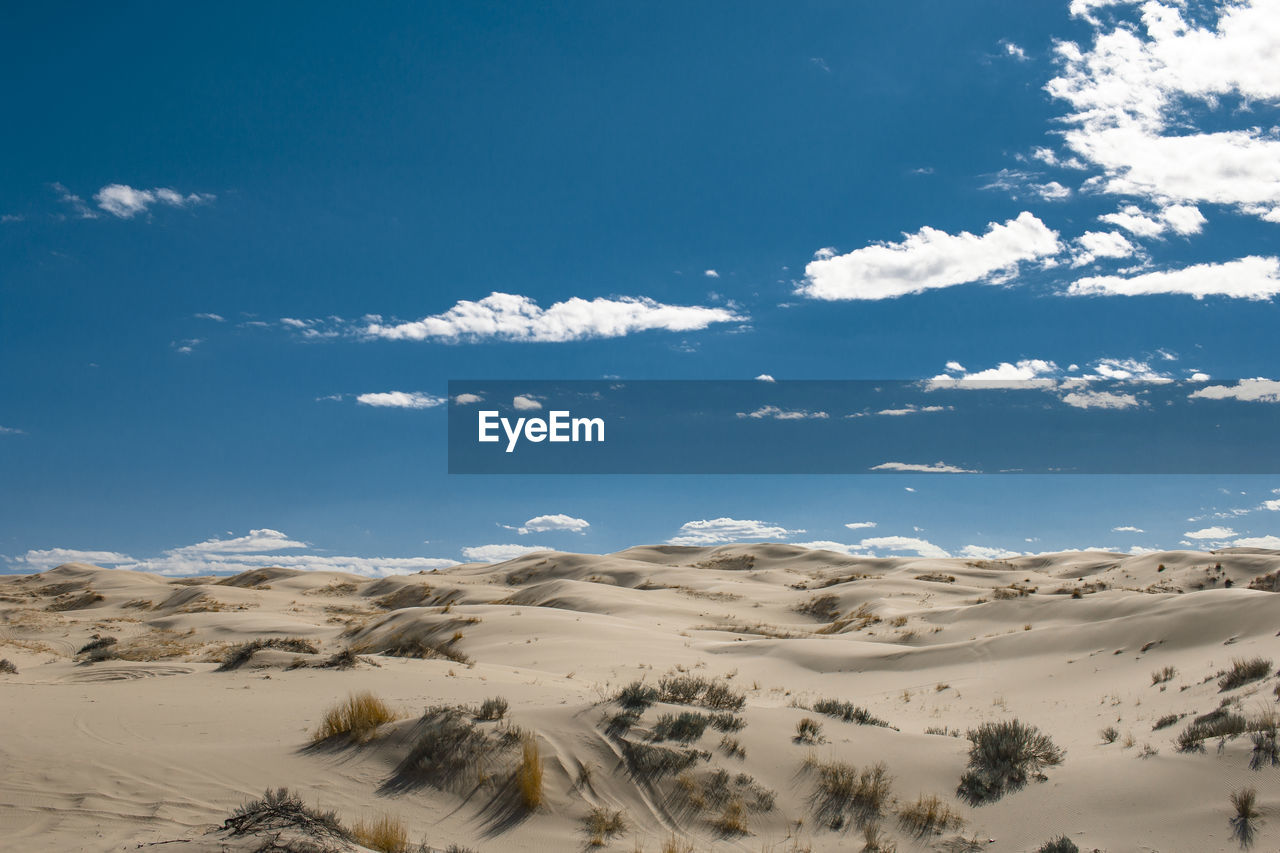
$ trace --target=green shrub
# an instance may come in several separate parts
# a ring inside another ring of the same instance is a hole
[[[1018,790],[1026,784],[1032,774],[1038,774],[1044,767],[1060,765],[1066,754],[1054,744],[1051,738],[1034,727],[1015,720],[984,723],[967,733],[970,744],[968,770],[962,777],[957,794],[975,806],[998,799],[1006,793]]]

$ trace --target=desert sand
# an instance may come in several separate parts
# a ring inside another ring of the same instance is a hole
[[[1243,549],[1134,555],[1087,551],[990,561],[855,557],[770,543],[704,548],[649,546],[601,556],[544,551],[506,562],[374,580],[335,573],[268,568],[228,578],[168,578],[70,563],[38,575],[0,577],[0,654],[17,672],[0,674],[4,737],[0,744],[0,849],[29,851],[364,850],[349,835],[297,825],[223,826],[235,810],[280,787],[348,827],[385,818],[417,847],[487,851],[644,851],[1033,850],[1063,834],[1084,851],[1230,851],[1241,847],[1228,794],[1256,787],[1261,819],[1251,823],[1256,849],[1280,848],[1280,767],[1271,766],[1265,740],[1274,727],[1280,641],[1279,552]],[[957,792],[969,758],[969,729],[1014,718],[1048,736],[1062,756],[976,803]],[[361,691],[375,694],[397,719],[314,742],[327,710]],[[951,813],[929,824],[910,808],[923,794]],[[1228,677],[1234,663],[1260,658],[1267,666]],[[842,761],[854,768],[852,788],[839,789]],[[632,714],[616,699],[632,683]]]

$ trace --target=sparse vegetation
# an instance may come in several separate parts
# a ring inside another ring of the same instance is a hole
[[[1253,745],[1250,763],[1250,769],[1257,771],[1267,766],[1275,766],[1280,765],[1280,751],[1277,746],[1277,733],[1275,727],[1266,730],[1254,732],[1251,736]]]
[[[1273,665],[1270,659],[1258,657],[1249,660],[1241,659],[1233,659],[1229,668],[1218,673],[1220,677],[1218,683],[1221,692],[1237,688],[1251,682],[1267,677],[1270,673]]]
[[[499,696],[485,699],[479,708],[476,713],[476,719],[483,721],[492,721],[501,720],[506,714],[509,708],[509,704],[505,698]]]
[[[1157,720],[1153,726],[1153,731],[1164,729],[1175,724],[1182,719],[1184,715],[1180,714],[1169,714],[1161,717]]]
[[[1104,743],[1109,744],[1114,743],[1119,736],[1118,730],[1113,726],[1109,726],[1100,731],[1100,735]]]
[[[621,740],[620,746],[629,769],[638,779],[649,781],[686,770],[704,756],[709,758],[709,754],[690,749],[675,749],[651,744],[639,741]]]
[[[1046,842],[1037,849],[1037,853],[1078,853],[1079,849],[1077,845],[1064,835],[1061,835],[1056,838]]]
[[[640,681],[636,681],[624,686],[615,698],[616,702],[625,708],[642,712],[657,701],[659,697],[657,689]]]
[[[746,751],[738,739],[726,736],[721,739],[720,746],[727,756],[741,760],[746,758]]]
[[[320,811],[306,806],[302,799],[284,787],[274,790],[267,790],[262,798],[238,807],[223,824],[222,829],[235,836],[288,829],[295,829],[312,838],[345,841],[353,840],[351,834],[339,821],[333,811]]]
[[[352,693],[345,701],[329,709],[312,738],[313,743],[327,742],[340,737],[356,742],[363,742],[373,736],[379,726],[397,719],[397,715],[377,696],[369,692]]]
[[[1243,716],[1231,712],[1225,707],[1221,707],[1207,714],[1196,717],[1179,735],[1175,742],[1177,751],[1185,753],[1203,751],[1204,747],[1203,742],[1214,737],[1224,738],[1238,736],[1247,730],[1249,724]]]
[[[839,761],[814,762],[810,765],[817,773],[818,779],[812,802],[817,818],[825,825],[833,829],[841,829],[852,821],[861,827],[880,818],[889,802],[892,780],[883,761],[859,770],[854,765]]]
[[[896,844],[884,836],[881,824],[872,822],[862,826],[863,846],[860,853],[896,853],[897,849]]]
[[[602,847],[611,839],[625,831],[626,823],[622,811],[610,809],[603,807],[594,807],[582,820],[584,832],[587,836],[587,844],[591,847]]]
[[[797,612],[811,616],[823,622],[830,622],[839,617],[841,610],[838,596],[831,594],[827,594],[813,597],[796,607]]]
[[[721,732],[735,732],[745,728],[746,723],[741,717],[729,712],[712,713],[708,717],[711,726]]]
[[[371,821],[361,820],[354,824],[351,831],[354,840],[364,846],[382,853],[409,853],[410,848],[407,828],[401,819],[384,814]]]
[[[745,705],[745,696],[735,692],[726,684],[700,676],[686,675],[663,677],[659,682],[655,695],[644,692],[632,692],[629,698],[633,703],[653,695],[652,701],[660,701],[672,704],[699,705],[711,710],[738,711]],[[620,693],[619,701],[626,707],[635,707],[634,703],[629,706]],[[624,693],[637,685],[644,686],[637,682],[624,689]],[[653,688],[644,688],[645,692]]]
[[[1241,845],[1246,847],[1251,844],[1257,828],[1257,821],[1261,814],[1256,803],[1256,790],[1251,787],[1239,789],[1228,796],[1234,812],[1230,820],[1234,835]]]
[[[796,727],[796,735],[794,739],[797,743],[812,744],[822,743],[823,739],[821,732],[821,724],[812,718],[805,717],[799,721]]]
[[[544,770],[539,746],[535,738],[528,735],[522,739],[522,755],[515,773],[515,782],[521,806],[527,811],[533,811],[542,805],[545,799],[544,782]]]
[[[427,710],[417,724],[413,745],[397,768],[397,776],[406,782],[421,782],[443,789],[458,785],[475,784],[487,778],[487,770],[500,756],[521,740],[519,730],[511,729],[492,734],[476,725],[462,708],[448,706],[435,706]]]
[[[115,647],[119,641],[113,636],[101,636],[95,635],[92,640],[77,650],[76,656],[81,657],[88,662],[96,662],[114,659],[116,655]]]
[[[17,666],[7,659],[0,659],[0,673],[5,674],[17,674],[18,672]]]
[[[318,654],[318,648],[308,640],[297,638],[260,638],[230,647],[224,654],[220,665],[215,671],[222,672],[235,670],[247,663],[257,651],[264,649],[275,649],[300,654]]]
[[[455,647],[460,635],[456,635],[453,639],[447,642],[443,642],[421,637],[395,637],[375,649],[364,649],[360,651],[371,651],[393,657],[428,659],[445,659],[459,664],[468,665],[472,662],[470,658]]]
[[[1023,787],[1033,775],[1038,776],[1043,768],[1061,764],[1066,754],[1055,745],[1050,737],[1032,726],[1015,719],[1010,721],[986,722],[967,733],[970,744],[968,769],[962,777],[956,793],[972,805],[991,802]]]
[[[960,829],[966,821],[937,796],[921,794],[914,803],[904,805],[899,808],[897,814],[899,824],[903,830],[919,837],[931,834],[940,834],[948,829]]]
[[[651,739],[656,742],[671,740],[688,743],[700,738],[704,732],[709,722],[709,718],[702,714],[691,712],[683,712],[677,715],[665,714],[660,717],[654,725],[651,732]]]
[[[1172,666],[1166,666],[1161,669],[1154,671],[1151,675],[1151,683],[1153,686],[1170,682],[1176,676],[1177,672],[1176,668]]]
[[[812,710],[819,713],[847,722],[884,727],[890,727],[889,723],[873,716],[867,709],[855,706],[850,702],[832,699],[821,699],[813,703]]]

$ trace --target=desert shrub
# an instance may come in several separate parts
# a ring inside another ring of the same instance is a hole
[[[47,606],[47,610],[55,612],[61,612],[85,609],[104,600],[104,596],[87,589],[78,595],[68,595],[59,598]]]
[[[1078,853],[1079,849],[1077,845],[1064,835],[1061,835],[1056,838],[1046,842],[1037,849],[1037,853]]]
[[[624,711],[610,717],[606,726],[606,733],[612,737],[621,737],[626,735],[640,720],[640,714],[635,711]]]
[[[459,784],[479,781],[487,767],[520,739],[514,732],[491,735],[474,724],[461,708],[437,706],[427,710],[417,724],[413,745],[397,767],[397,774],[403,778],[413,778],[442,789]]]
[[[93,639],[78,650],[75,656],[82,656],[86,662],[96,662],[115,659],[117,655],[117,649],[118,639],[112,636],[100,636],[94,635]]]
[[[1051,738],[1034,727],[1016,719],[1009,721],[987,722],[968,732],[967,736],[971,743],[968,760],[969,769],[962,777],[957,794],[975,806],[998,799],[1006,793],[1018,790],[1026,784],[1031,774],[1039,774],[1042,768],[1062,764],[1065,753],[1053,743]]]
[[[393,637],[374,651],[387,656],[424,659],[445,659],[459,664],[468,665],[472,662],[469,657],[454,647],[455,640],[445,642],[419,637]]]
[[[1254,732],[1251,736],[1253,745],[1250,763],[1250,768],[1256,771],[1266,766],[1275,766],[1280,765],[1280,751],[1277,746],[1277,731],[1273,728],[1269,730]]]
[[[704,691],[701,703],[703,707],[713,710],[734,711],[741,710],[745,704],[745,696],[734,691],[727,685],[720,682],[712,682]]]
[[[1177,672],[1176,668],[1172,666],[1167,666],[1155,671],[1151,675],[1151,682],[1153,686],[1169,682],[1176,676]]]
[[[796,727],[796,735],[794,739],[798,743],[815,744],[820,743],[823,739],[821,733],[821,724],[811,718],[806,717],[800,720]]]
[[[1157,720],[1153,726],[1153,731],[1163,729],[1173,725],[1180,721],[1184,715],[1180,714],[1169,714],[1161,717]]]
[[[476,713],[476,719],[484,721],[490,721],[501,720],[506,714],[509,708],[509,704],[505,698],[499,697],[486,698]]]
[[[702,676],[680,675],[660,679],[658,687],[658,697],[661,701],[676,704],[693,705],[712,682]]]
[[[0,659],[0,673],[7,674],[17,674],[18,672],[17,666],[7,659]]]
[[[723,769],[716,769],[700,775],[690,772],[682,773],[677,780],[672,802],[685,812],[703,812],[709,810],[722,810],[721,818],[735,813],[731,806],[736,803],[742,818],[745,814],[768,812],[775,807],[775,792],[761,785],[751,776],[745,773],[731,774]],[[711,823],[723,832],[732,832],[733,821],[728,821],[723,827],[716,818]]]
[[[860,771],[854,765],[838,761],[813,764],[818,776],[816,789],[811,799],[816,815],[822,823],[834,829],[841,829],[851,820],[862,826],[881,817],[889,800],[892,779],[882,761]]]
[[[949,829],[962,827],[966,821],[937,796],[921,794],[914,803],[901,806],[897,811],[898,822],[902,829],[919,837],[934,833],[940,833]]]
[[[220,672],[235,670],[247,663],[258,650],[265,649],[276,649],[301,654],[318,654],[318,648],[309,641],[299,638],[261,638],[233,646],[225,652],[221,664],[215,671]]]
[[[889,727],[889,723],[873,716],[867,709],[855,706],[850,702],[832,699],[821,699],[813,703],[812,710],[819,713],[847,722],[851,722],[863,725],[871,725],[885,727]]]
[[[1100,731],[1100,736],[1105,744],[1109,744],[1113,743],[1117,740],[1119,733],[1117,729],[1113,726],[1109,726]]]
[[[875,822],[870,822],[862,826],[863,846],[860,853],[896,853],[897,845],[884,835],[881,825]]]
[[[592,847],[600,847],[605,845],[609,840],[625,831],[626,823],[623,814],[620,810],[614,810],[603,807],[595,807],[582,820],[584,831],[588,837],[588,845]]]
[[[724,806],[720,815],[712,821],[712,825],[723,835],[729,836],[736,835],[744,835],[749,833],[746,821],[746,810],[744,804],[736,798],[728,801]]]
[[[696,740],[701,737],[709,722],[709,718],[701,714],[690,712],[683,712],[677,715],[665,714],[661,716],[652,728],[651,739],[657,742],[668,740],[673,740],[686,743]]]
[[[824,622],[834,621],[840,614],[839,597],[832,594],[816,596],[797,606],[796,610],[802,614],[809,615]]]
[[[539,746],[533,736],[525,736],[522,743],[522,755],[515,772],[515,783],[520,803],[526,811],[532,811],[541,806],[545,799],[544,782],[544,770]]]
[[[344,702],[329,709],[312,738],[314,744],[341,737],[358,742],[366,740],[382,725],[395,720],[398,716],[379,698],[370,692],[352,693]]]
[[[746,723],[742,718],[730,712],[719,712],[708,715],[709,724],[718,731],[723,732],[735,732],[745,728]]]
[[[1247,660],[1243,659],[1233,659],[1229,669],[1217,673],[1220,677],[1218,684],[1221,692],[1237,688],[1247,683],[1267,677],[1270,673],[1272,666],[1272,660],[1259,657]]]
[[[745,759],[747,753],[738,739],[730,737],[726,735],[721,740],[719,745],[726,755],[733,758]]]
[[[1234,813],[1230,819],[1233,830],[1233,834],[1243,847],[1250,846],[1256,831],[1256,823],[1260,813],[1256,803],[1256,790],[1250,787],[1232,792],[1229,797]]]
[[[659,690],[640,681],[635,681],[623,688],[615,698],[616,702],[625,708],[642,712],[659,699]]]
[[[1178,752],[1191,752],[1204,751],[1203,741],[1215,737],[1225,738],[1238,736],[1247,730],[1248,723],[1243,716],[1230,712],[1226,707],[1221,707],[1207,714],[1196,717],[1179,735],[1175,742]]]
[[[409,842],[407,828],[400,819],[385,814],[372,821],[361,820],[354,824],[351,831],[354,840],[364,846],[382,853],[409,853]]]
[[[647,781],[683,771],[690,767],[704,754],[692,749],[676,749],[654,745],[637,741],[622,740],[620,744],[624,758],[632,774],[642,780]]]
[[[274,790],[268,789],[262,798],[238,807],[223,824],[222,829],[235,837],[274,830],[295,829],[315,838],[345,841],[351,840],[351,835],[339,821],[333,811],[320,811],[306,806],[300,798],[284,787]]]
[[[349,647],[339,652],[335,653],[325,660],[321,665],[323,668],[327,668],[343,670],[353,668],[362,661],[355,651]]]

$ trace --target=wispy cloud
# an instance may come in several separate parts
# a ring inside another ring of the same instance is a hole
[[[773,405],[765,405],[751,412],[736,412],[737,418],[788,420],[823,419],[829,418],[829,414],[824,411],[794,410],[785,410]]]
[[[215,199],[214,195],[206,193],[191,193],[183,194],[170,188],[136,189],[126,184],[108,184],[100,189],[93,197],[100,209],[117,218],[128,219],[147,212],[150,207],[157,204],[180,208],[211,203]]]
[[[2,426],[0,426],[0,435],[25,435],[26,433],[22,430],[17,428]]]
[[[1073,296],[1133,296],[1159,294],[1183,294],[1199,299],[1216,296],[1254,300],[1266,300],[1280,294],[1280,257],[1249,256],[1234,261],[1198,264],[1178,269],[1160,270],[1128,276],[1108,275],[1082,278],[1072,283],[1066,292]]]
[[[1032,214],[1025,211],[1004,223],[990,223],[982,236],[965,231],[954,235],[928,226],[896,243],[877,243],[840,256],[830,249],[821,250],[806,267],[806,277],[796,291],[810,298],[826,300],[881,300],[969,283],[1001,283],[1012,277],[1022,262],[1057,254],[1061,248],[1057,233]]]
[[[373,407],[416,409],[424,409],[438,407],[448,402],[447,398],[432,395],[421,392],[390,391],[359,394],[356,398],[358,404]]]
[[[869,470],[876,471],[883,471],[929,473],[981,473],[975,470],[964,468],[939,461],[931,464],[907,463],[892,461],[872,466]]]

